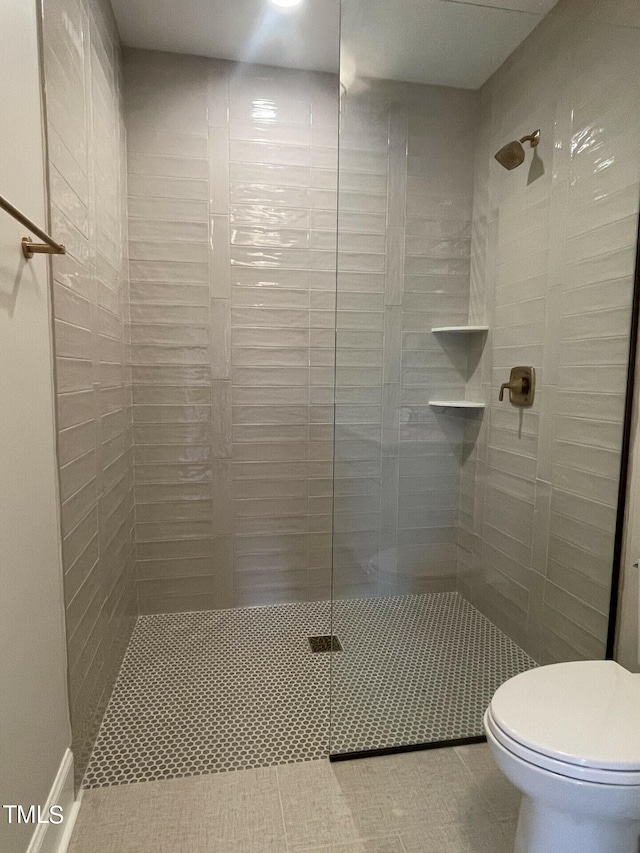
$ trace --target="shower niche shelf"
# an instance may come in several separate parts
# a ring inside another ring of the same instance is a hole
[[[480,402],[475,402],[463,399],[455,400],[429,400],[428,405],[434,408],[465,410],[471,412],[480,412],[485,408],[485,404]],[[470,344],[469,338],[465,336],[473,334],[483,334],[489,332],[489,326],[485,325],[468,325],[463,325],[432,327],[432,333],[451,333],[455,335],[461,335],[466,338],[465,343]],[[459,339],[461,345],[463,341]]]
[[[489,331],[489,327],[485,325],[461,325],[457,326],[452,326],[434,327],[430,330],[434,333],[474,333],[487,332]]]
[[[486,407],[484,403],[461,400],[429,400],[428,403],[430,407],[445,408],[454,408],[472,410],[482,410]]]

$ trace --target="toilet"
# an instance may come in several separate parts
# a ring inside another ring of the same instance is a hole
[[[484,716],[485,734],[494,759],[502,772],[522,794],[514,853],[638,853],[640,836],[640,676],[631,673],[613,661],[581,661],[543,666],[513,677],[498,688]]]

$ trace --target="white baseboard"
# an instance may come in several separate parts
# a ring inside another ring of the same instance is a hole
[[[80,805],[80,798],[74,799],[73,753],[67,748],[46,802],[42,810],[42,814],[49,814],[48,809],[54,805],[61,806],[64,819],[62,823],[58,824],[46,823],[38,824],[28,847],[27,853],[66,853]]]

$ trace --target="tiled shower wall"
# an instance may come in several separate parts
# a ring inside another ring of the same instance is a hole
[[[127,51],[125,69],[128,142],[133,404],[136,491],[138,596],[141,613],[204,609],[326,598],[330,595],[335,285],[336,179],[338,124],[336,77],[144,51]]]
[[[468,372],[467,340],[430,332],[433,327],[467,323],[469,302],[470,242],[473,183],[473,138],[477,97],[472,91],[358,79],[344,97],[340,141],[340,173],[336,401],[335,594],[344,597],[456,590],[459,481],[465,420],[454,411],[429,407],[429,400],[464,399]]]
[[[480,437],[469,434],[461,488],[460,590],[477,606],[540,662],[604,656],[612,567],[640,187],[640,15],[636,4],[567,1],[559,5],[481,90],[481,120],[477,142],[474,209],[471,322],[488,322],[492,331],[469,392],[488,403]],[[538,387],[533,408],[522,411],[498,401],[498,388],[518,363],[536,367]],[[539,128],[542,135],[537,155],[513,172],[504,171],[492,158],[503,144]]]
[[[44,0],[43,38],[50,181],[51,223],[53,235],[67,246],[67,255],[52,258],[55,331],[58,443],[62,511],[63,555],[70,697],[76,777],[81,777],[125,650],[136,615],[133,554],[133,477],[128,358],[128,277],[126,248],[125,137],[121,111],[119,41],[109,3],[84,0]]]
[[[142,51],[127,51],[126,60],[138,588],[142,613],[330,598],[334,372],[338,86],[335,77]],[[447,342],[434,339],[429,328],[467,320],[468,308],[472,162],[468,155],[474,119],[474,92],[378,82],[345,97],[341,138],[339,252],[338,258],[335,593],[350,596],[455,588],[458,482],[462,450],[462,422],[436,415],[426,404],[431,397],[463,397],[467,370],[466,349],[451,354]]]

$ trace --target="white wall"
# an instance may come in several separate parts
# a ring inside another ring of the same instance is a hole
[[[0,804],[44,804],[70,739],[67,700],[54,435],[50,321],[46,258],[40,257],[27,263],[21,256],[19,241],[26,231],[0,210],[0,466],[0,686]],[[3,58],[0,80],[0,113],[3,122],[0,138],[0,192],[39,223],[45,223],[43,160],[37,50],[36,3],[22,0],[4,0],[0,6],[0,54]],[[21,853],[27,848],[34,826],[8,824],[4,809],[0,815],[0,849],[5,853]]]
[[[632,565],[640,559],[640,383],[640,365],[637,359],[636,367],[636,383],[632,425],[631,452],[625,516],[625,527],[622,560],[622,574],[618,608],[617,639],[614,658],[622,665],[634,672],[640,672],[640,663],[638,655],[638,633],[639,629],[638,596],[638,569]]]
[[[622,558],[622,581],[619,599],[618,630],[615,658],[619,663],[633,671],[640,672],[640,662],[638,658],[638,631],[640,630],[638,608],[638,571],[632,564],[640,559],[640,365],[637,361],[636,370],[636,383],[632,431],[632,448],[627,495],[624,548]],[[600,14],[604,14],[606,9],[613,22],[638,28],[640,24],[640,10],[637,4],[620,0],[602,7]]]

